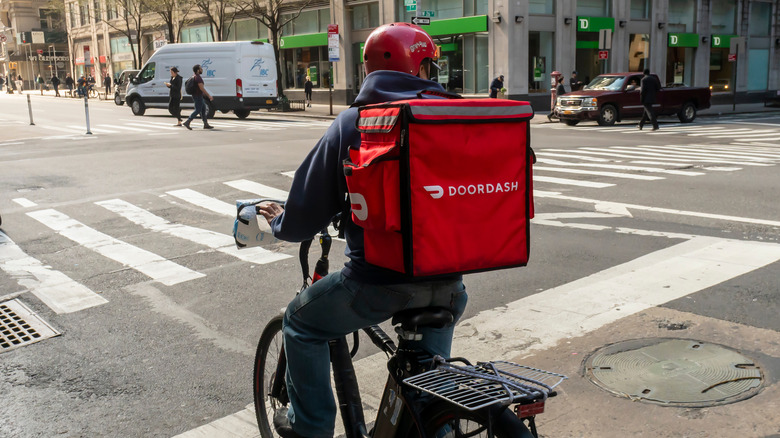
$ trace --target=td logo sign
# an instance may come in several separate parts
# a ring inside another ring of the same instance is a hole
[[[715,36],[712,38],[712,42],[713,46],[717,47],[721,45],[721,37],[717,36]]]
[[[578,19],[579,23],[579,30],[588,30],[589,28],[590,22],[588,18],[580,18]]]
[[[677,45],[678,43],[678,36],[674,35],[670,35],[670,41],[671,45]]]

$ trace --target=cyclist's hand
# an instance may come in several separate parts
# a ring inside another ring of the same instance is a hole
[[[257,205],[257,210],[258,214],[263,216],[267,221],[270,225],[271,221],[277,216],[278,216],[283,212],[283,208],[279,204],[272,202],[265,202]]]

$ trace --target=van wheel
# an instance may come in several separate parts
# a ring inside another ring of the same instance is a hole
[[[207,119],[213,119],[215,115],[216,111],[216,109],[213,104],[213,102],[206,101],[204,103],[206,107],[207,117]]]
[[[568,126],[575,126],[581,121],[579,120],[575,120],[567,119],[563,122]]]
[[[691,102],[686,102],[683,106],[678,114],[678,119],[683,123],[691,123],[696,117],[697,111],[695,105]]]
[[[138,97],[133,99],[130,103],[131,108],[134,115],[139,116],[143,116],[145,112],[145,105],[141,99],[142,98]]]
[[[608,104],[602,107],[598,120],[598,124],[602,126],[610,126],[614,125],[617,119],[617,110],[614,105]]]
[[[114,95],[114,103],[118,106],[124,105],[123,104],[123,102],[120,97],[118,93]]]
[[[238,110],[234,110],[235,115],[240,119],[245,119],[249,116],[250,112],[250,110],[242,109]]]

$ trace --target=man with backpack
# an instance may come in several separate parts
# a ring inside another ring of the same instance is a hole
[[[342,218],[347,243],[346,254],[349,260],[341,271],[332,273],[301,292],[288,306],[283,320],[283,331],[287,361],[287,387],[291,408],[277,410],[274,417],[275,430],[283,437],[333,437],[337,409],[330,388],[329,340],[387,320],[401,310],[437,306],[451,311],[455,320],[441,329],[424,328],[420,347],[433,354],[449,357],[454,327],[465,309],[467,298],[461,275],[444,276],[434,281],[414,281],[400,273],[366,263],[364,246],[364,230],[352,222],[351,214]],[[310,238],[325,227],[336,214],[350,210],[342,164],[351,150],[360,147],[361,137],[356,127],[358,106],[414,98],[423,90],[445,91],[439,83],[430,80],[436,47],[430,36],[417,26],[406,23],[394,23],[378,27],[372,32],[364,45],[364,63],[367,75],[353,106],[340,114],[297,170],[285,208],[273,203],[260,204],[257,211],[268,220],[275,237],[288,241],[302,241]]]
[[[205,88],[201,75],[203,71],[200,65],[197,64],[193,66],[193,76],[186,81],[185,86],[185,91],[192,96],[195,109],[183,124],[188,130],[191,130],[190,124],[193,119],[199,115],[201,116],[204,124],[203,129],[213,129],[213,126],[209,125],[207,120],[208,114],[204,99],[204,95],[209,101],[213,101],[213,97],[208,92]]]
[[[661,88],[659,80],[650,74],[650,69],[645,69],[643,72],[643,77],[640,84],[640,100],[644,108],[643,114],[638,126],[638,130],[642,130],[645,122],[650,122],[653,126],[652,130],[655,131],[659,129],[657,118],[653,108],[653,106],[656,102],[657,93]]]

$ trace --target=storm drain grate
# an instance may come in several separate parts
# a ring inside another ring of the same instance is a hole
[[[762,372],[751,359],[735,351],[719,345],[686,339],[659,338],[627,341],[607,346],[596,352],[585,361],[585,371],[592,382],[606,390],[629,399],[668,406],[689,407],[704,407],[736,402],[754,396],[760,389],[763,378]]]
[[[54,329],[18,299],[14,299],[6,302],[0,303],[0,353],[37,342],[49,338],[60,335],[60,333]]]

